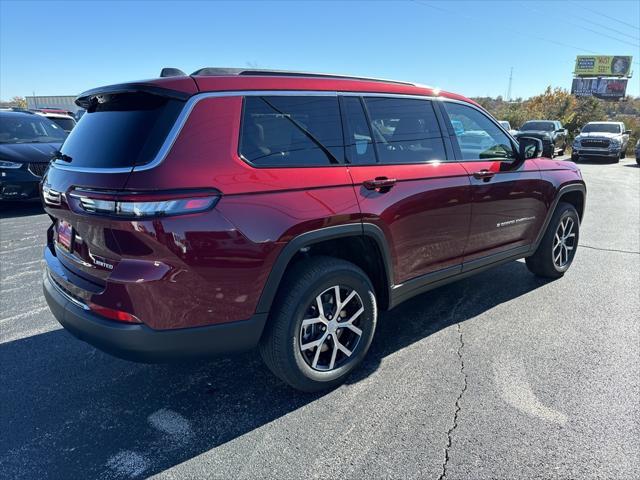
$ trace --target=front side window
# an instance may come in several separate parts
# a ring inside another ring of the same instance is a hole
[[[376,97],[366,97],[364,101],[370,117],[371,129],[377,149],[380,163],[419,163],[437,160],[441,161],[446,159],[442,136],[432,104],[429,100]]]
[[[256,166],[319,166],[342,163],[344,155],[342,128],[337,96],[247,96],[244,101],[240,146],[239,150],[242,157]]]
[[[455,136],[461,151],[463,160],[515,159],[515,155],[511,141],[499,127],[485,115],[473,108],[465,105],[449,102],[444,102],[445,109],[455,132]]]

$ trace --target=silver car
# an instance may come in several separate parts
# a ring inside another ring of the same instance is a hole
[[[581,157],[598,157],[618,160],[625,157],[628,145],[630,130],[627,130],[623,122],[589,122],[581,129],[580,133],[575,139],[573,145],[572,160],[577,161]]]

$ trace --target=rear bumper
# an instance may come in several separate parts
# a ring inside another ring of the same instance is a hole
[[[148,363],[177,361],[186,359],[207,357],[250,350],[257,345],[267,319],[267,314],[257,314],[247,320],[209,326],[166,330],[154,330],[145,325],[126,324],[104,319],[89,310],[76,300],[66,294],[52,282],[46,272],[43,283],[44,294],[51,311],[62,326],[75,336],[99,349],[115,356],[129,360]]]

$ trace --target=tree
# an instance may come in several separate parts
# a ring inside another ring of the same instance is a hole
[[[15,96],[11,98],[10,102],[16,106],[20,108],[27,108],[27,102],[25,98],[19,96]]]

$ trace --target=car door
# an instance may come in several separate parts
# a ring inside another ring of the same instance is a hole
[[[470,230],[464,256],[465,267],[477,265],[477,261],[486,256],[488,261],[495,259],[492,255],[508,255],[527,250],[535,238],[544,220],[546,209],[543,193],[544,186],[539,169],[533,159],[519,161],[516,157],[517,146],[493,119],[478,107],[461,102],[445,101],[439,103],[442,113],[450,120],[448,126],[456,156],[467,171],[472,188],[472,206]],[[452,127],[462,124],[463,129]]]
[[[344,95],[341,99],[347,160],[364,222],[376,224],[383,232],[389,246],[393,267],[393,283],[397,285],[436,271],[453,274],[460,270],[469,227],[470,215],[470,183],[465,169],[457,162],[452,160],[453,152],[449,139],[443,137],[440,124],[445,122],[428,99],[378,95],[371,96]]]

